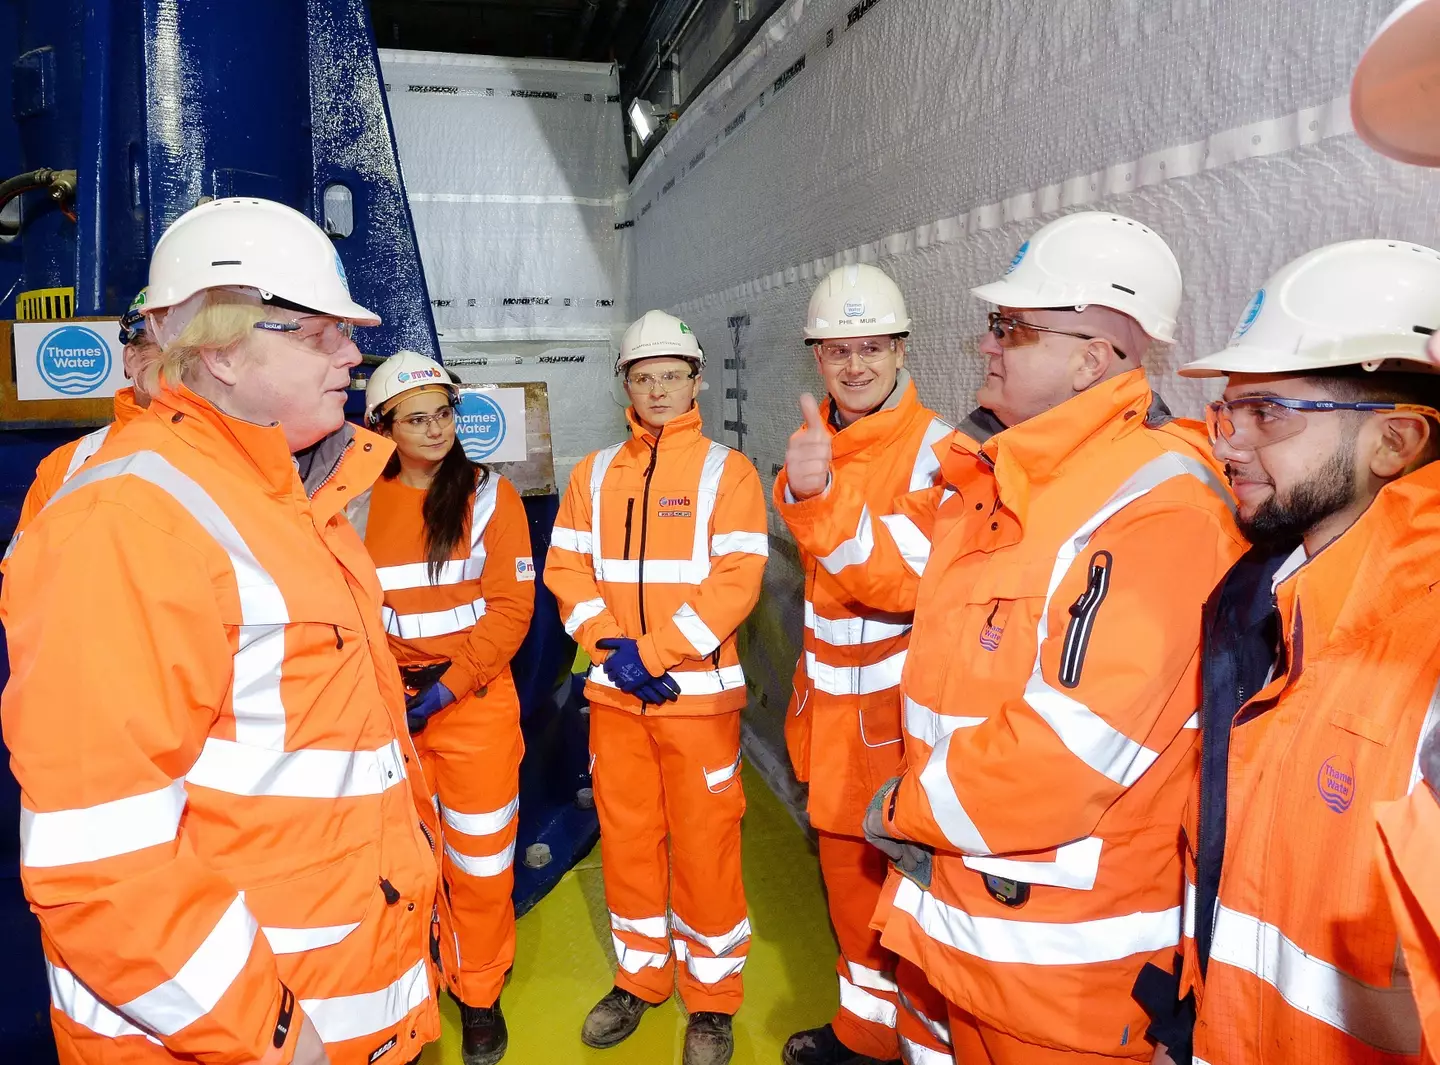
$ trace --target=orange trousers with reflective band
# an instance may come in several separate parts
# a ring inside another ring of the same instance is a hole
[[[750,932],[741,873],[740,824],[746,806],[739,770],[739,712],[699,717],[649,716],[593,702],[589,719],[593,785],[601,832],[602,870],[617,963],[616,985],[654,1004],[668,999],[677,981],[686,1010],[735,1014],[743,999],[742,972],[749,949]]]
[[[949,1004],[950,1029],[954,1058],[957,1065],[1085,1065],[1116,1065],[1123,1062],[1152,1062],[1155,1048],[1140,1034],[1135,1041],[1135,1055],[1127,1057],[1117,1057],[1046,1047],[1022,1041],[997,1029],[981,1023],[971,1013]]]
[[[903,958],[897,958],[896,980],[899,990],[900,1008],[898,1016],[899,1058],[908,1065],[951,1065],[955,1061],[950,1046],[948,1004],[941,994],[928,983],[923,972],[917,966]]]
[[[486,695],[468,694],[431,718],[425,729],[413,737],[428,783],[440,804],[443,841],[442,879],[449,901],[459,961],[459,973],[445,973],[454,994],[467,1005],[486,1008],[497,1000],[515,955],[515,919],[512,901],[514,852],[518,822],[519,769],[524,747],[520,729],[518,699],[512,684],[495,684]]]
[[[819,862],[827,893],[829,913],[840,952],[837,964],[841,1003],[831,1024],[839,1040],[856,1053],[886,1061],[899,1057],[896,1027],[899,1001],[894,982],[896,955],[880,946],[880,934],[870,927],[888,869],[884,854],[863,839],[820,831],[818,835]]]

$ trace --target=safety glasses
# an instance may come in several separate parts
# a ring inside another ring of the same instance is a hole
[[[1401,403],[1310,400],[1273,396],[1249,396],[1227,401],[1215,401],[1206,406],[1206,425],[1212,445],[1222,439],[1231,447],[1238,450],[1256,450],[1296,435],[1305,429],[1307,413],[1342,411],[1373,412],[1401,412],[1418,414],[1440,422],[1440,412],[1429,406]]]
[[[321,315],[307,315],[287,321],[262,320],[254,324],[255,329],[293,334],[295,339],[324,354],[334,354],[353,339],[355,327],[352,323]]]
[[[1022,320],[996,312],[989,312],[988,317],[988,330],[1005,349],[1030,345],[1038,342],[1040,333],[1047,333],[1088,340],[1098,339],[1093,335],[1085,334],[1048,327]],[[1111,347],[1120,358],[1126,358],[1126,354],[1112,343]]]
[[[432,424],[443,428],[453,423],[454,419],[454,412],[453,407],[448,406],[429,414],[417,414],[395,420],[394,425],[401,426],[414,433],[426,433]]]
[[[656,389],[667,394],[678,391],[698,375],[694,372],[668,371],[660,374],[644,373],[628,375],[624,379],[627,386],[633,392],[647,394]]]
[[[820,361],[828,366],[837,367],[849,364],[854,357],[858,357],[864,365],[874,365],[897,352],[897,344],[894,337],[882,340],[848,341],[833,341],[823,342],[816,346]]]

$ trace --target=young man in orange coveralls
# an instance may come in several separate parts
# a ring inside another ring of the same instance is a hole
[[[804,650],[795,671],[794,694],[784,722],[787,745],[797,778],[809,784],[807,813],[817,834],[831,920],[838,943],[839,1008],[830,1024],[793,1035],[782,1052],[786,1065],[862,1065],[899,1058],[901,1038],[914,1045],[911,1058],[928,1050],[949,1058],[948,1049],[919,1018],[899,1033],[902,1000],[924,1015],[944,1019],[944,1003],[912,966],[909,987],[897,986],[897,960],[870,926],[888,868],[883,854],[865,841],[861,822],[873,793],[903,768],[899,682],[908,644],[909,615],[869,610],[849,597],[820,559],[805,554]],[[899,287],[877,267],[860,264],[837,268],[819,283],[808,305],[804,333],[828,393],[821,415],[832,438],[832,478],[857,486],[874,509],[885,510],[896,496],[937,484],[940,460],[932,449],[952,428],[921,403],[904,364],[910,322]]]
[[[1091,212],[1065,215],[1034,233],[1001,281],[974,291],[996,307],[981,346],[987,375],[976,399],[1008,427],[981,445],[957,432],[939,444],[943,485],[898,498],[889,513],[873,513],[853,487],[829,479],[830,439],[809,396],[802,401],[808,427],[793,434],[775,500],[801,546],[821,559],[856,599],[874,608],[915,611],[902,679],[907,770],[877,795],[866,818],[866,833],[897,862],[877,913],[885,945],[915,963],[948,1001],[954,1057],[967,1065],[1148,1061],[1153,1051],[1131,986],[1146,961],[1171,957],[1179,941],[1183,875],[1177,839],[1195,767],[1200,607],[1242,549],[1226,492],[1199,426],[1173,421],[1154,395],[1140,363],[1152,341],[1172,342],[1182,283],[1174,256],[1159,236],[1130,218]]]
[[[650,311],[626,330],[616,368],[629,395],[631,439],[588,456],[575,470],[557,516],[544,579],[559,601],[566,628],[595,660],[586,685],[596,804],[600,821],[606,896],[619,967],[614,988],[589,1012],[581,1039],[599,1049],[615,1045],[635,1031],[645,1010],[669,998],[676,979],[688,1013],[684,1065],[725,1065],[733,1051],[732,1015],[739,1009],[750,934],[740,864],[740,821],[745,807],[740,775],[740,712],[748,699],[734,634],[758,600],[768,546],[763,488],[746,457],[703,436],[697,406],[705,357],[688,325],[661,311]]]

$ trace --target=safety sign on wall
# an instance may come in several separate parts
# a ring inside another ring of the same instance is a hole
[[[126,384],[119,332],[119,321],[18,322],[12,327],[18,400],[84,399],[109,397]]]
[[[497,387],[462,389],[457,414],[457,431],[467,457],[476,462],[517,462],[527,460],[525,392],[523,387]]]

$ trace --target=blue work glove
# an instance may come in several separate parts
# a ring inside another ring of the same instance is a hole
[[[407,699],[406,706],[408,727],[411,734],[417,734],[425,728],[430,717],[455,701],[455,695],[442,683],[437,681],[426,690]]]
[[[896,777],[890,781],[877,792],[867,809],[863,824],[863,830],[866,840],[885,853],[897,870],[923,888],[928,889],[931,884],[933,851],[921,844],[888,836],[885,823],[884,810],[894,789],[899,786],[900,778]]]
[[[601,665],[608,678],[623,692],[634,695],[646,702],[657,705],[678,698],[679,686],[667,672],[657,677],[649,672],[642,660],[635,640],[628,638],[601,638],[596,645],[597,649],[610,652]]]

